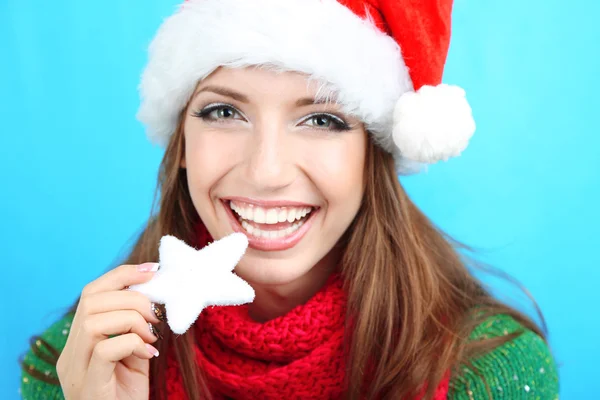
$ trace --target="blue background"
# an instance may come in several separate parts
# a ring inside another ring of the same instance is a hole
[[[528,288],[544,312],[550,331],[550,343],[561,366],[561,399],[591,398],[595,394],[600,350],[598,311],[600,196],[600,137],[597,121],[600,103],[599,3],[586,0],[561,1],[553,0],[456,0],[454,12],[454,33],[444,81],[465,87],[479,128],[463,157],[434,166],[426,174],[402,179],[415,201],[440,226],[459,239],[480,249],[480,258],[512,275]],[[0,198],[1,244],[4,277],[0,281],[3,321],[0,348],[0,398],[17,399],[20,374],[16,361],[31,335],[41,332],[73,302],[83,286],[114,264],[132,235],[149,215],[161,150],[150,145],[134,116],[138,105],[137,85],[146,57],[145,49],[160,22],[176,8],[173,0],[109,0],[100,2],[0,0],[0,169],[2,189]],[[486,281],[530,312],[524,297],[494,278]]]

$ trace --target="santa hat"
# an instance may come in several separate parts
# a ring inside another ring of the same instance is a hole
[[[139,84],[142,101],[137,117],[145,124],[150,140],[164,147],[176,128],[180,112],[189,100],[198,82],[220,66],[237,67],[264,65],[277,69],[304,73],[333,89],[344,111],[360,118],[378,145],[394,155],[398,173],[405,174],[414,172],[424,165],[458,156],[466,147],[475,130],[471,109],[461,88],[440,83],[450,41],[452,0],[190,0],[181,5],[177,12],[164,22],[149,47],[149,61]]]

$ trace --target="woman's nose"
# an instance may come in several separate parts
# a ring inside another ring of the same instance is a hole
[[[297,172],[293,156],[293,151],[290,147],[289,139],[284,131],[281,127],[269,126],[271,127],[265,127],[259,132],[255,133],[253,139],[249,143],[246,177],[256,188],[269,191],[273,191],[290,185],[295,179]]]

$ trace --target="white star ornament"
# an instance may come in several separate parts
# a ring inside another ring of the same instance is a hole
[[[194,249],[175,237],[168,235],[161,238],[159,249],[159,269],[151,280],[145,283],[130,286],[130,290],[135,290],[147,296],[152,302],[165,304],[168,323],[173,333],[184,334],[194,322],[205,307],[210,306],[239,305],[252,302],[255,296],[253,288],[244,280],[232,272],[247,249],[248,239],[243,233],[233,233],[199,250]]]

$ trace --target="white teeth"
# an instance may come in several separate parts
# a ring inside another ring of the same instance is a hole
[[[266,214],[264,209],[262,208],[255,208],[253,217],[251,220],[258,223],[265,223],[266,221]]]
[[[282,222],[286,222],[293,223],[294,221],[298,221],[307,216],[312,211],[312,207],[278,207],[265,209],[265,208],[247,204],[230,202],[230,206],[233,211],[244,220],[251,221],[262,224],[274,224]]]
[[[285,209],[280,209],[280,210],[278,214],[278,222],[285,222],[287,219],[287,213]]]
[[[268,224],[274,224],[278,223],[278,213],[276,209],[269,209],[266,213],[266,218],[265,222]]]
[[[242,227],[249,233],[252,234],[255,229],[255,228],[246,221],[244,220],[242,220],[241,223]]]
[[[289,209],[291,210],[288,210],[287,220],[290,224],[291,223],[296,219],[296,210],[294,209]]]
[[[251,235],[259,238],[276,239],[288,236],[300,228],[304,223],[304,221],[300,221],[293,224],[292,226],[285,229],[266,231],[268,230],[262,230],[251,225],[247,221],[243,220],[241,222],[242,227]]]

